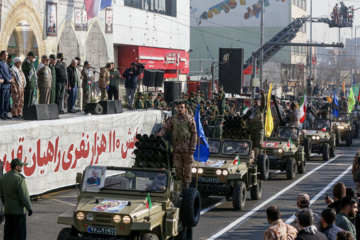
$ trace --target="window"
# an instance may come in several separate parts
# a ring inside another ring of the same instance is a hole
[[[136,8],[148,11],[165,15],[176,17],[176,6],[177,0],[124,0],[124,6]]]

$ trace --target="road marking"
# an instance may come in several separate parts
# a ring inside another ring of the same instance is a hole
[[[337,182],[346,174],[352,169],[352,165],[347,164],[345,164],[349,166],[345,171],[336,178],[324,188],[314,197],[310,200],[310,205],[314,203],[316,201],[330,188]],[[293,215],[284,223],[289,224],[295,219],[295,215]]]
[[[76,206],[76,204],[75,203],[71,203],[66,201],[63,201],[58,199],[50,198],[46,197],[45,199],[47,199],[58,202],[66,204],[72,206]]]
[[[328,164],[330,166],[347,166],[350,164],[344,164],[338,163],[340,164],[334,163]],[[307,162],[306,165],[319,165],[322,163],[316,163],[312,162],[312,163]]]
[[[66,189],[64,190],[63,190],[51,193],[43,195],[43,198],[55,195],[62,193],[67,192],[73,189]]]
[[[226,202],[226,199],[225,198],[221,200],[216,203],[215,203],[208,207],[202,210],[201,211],[200,213],[201,215],[220,205],[225,202]]]
[[[276,194],[259,205],[247,212],[246,214],[241,217],[237,219],[221,230],[206,240],[211,240],[215,239],[219,237],[230,230],[243,221],[255,213],[269,203],[278,197],[295,186],[303,180],[318,170],[325,166],[329,164],[333,161],[337,159],[340,155],[338,155],[330,160],[315,168],[309,172],[304,175],[300,178],[285,188],[280,191]]]

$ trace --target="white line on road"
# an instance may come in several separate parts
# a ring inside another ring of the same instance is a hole
[[[337,177],[324,188],[314,197],[311,199],[310,204],[310,205],[314,203],[316,201],[330,188],[337,182],[346,174],[352,169],[352,165],[347,164],[349,167],[341,174]],[[293,215],[284,223],[289,224],[295,219],[295,215]]]
[[[321,168],[327,165],[338,158],[341,155],[338,155],[330,160],[315,168],[309,172],[304,175],[300,178],[285,188],[280,191],[272,197],[263,202],[259,205],[254,208],[241,217],[237,219],[221,230],[206,240],[211,240],[215,239],[219,237],[252,215],[269,203],[290,189],[295,186],[303,180]]]
[[[338,163],[332,163],[327,165],[332,166],[347,166],[350,164],[344,164],[340,163],[336,164]],[[319,165],[322,163],[314,163],[316,162],[312,163],[314,162],[311,163],[307,162],[306,165]]]
[[[201,211],[200,213],[201,215],[220,205],[226,201],[225,197],[224,199],[220,200],[219,202],[215,203],[208,207],[202,210]]]

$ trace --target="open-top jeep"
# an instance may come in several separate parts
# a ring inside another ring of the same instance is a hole
[[[309,160],[311,153],[317,153],[322,155],[324,161],[328,161],[330,157],[335,157],[336,141],[336,136],[331,125],[332,124],[330,119],[315,119],[313,126],[313,128],[309,129],[303,130],[304,134],[304,145],[305,155]]]
[[[295,176],[296,168],[300,174],[304,173],[305,171],[306,162],[304,154],[304,147],[300,145],[299,128],[293,127],[279,127],[278,133],[277,137],[268,139],[263,144],[263,148],[269,159],[270,163],[270,169],[280,170],[282,171],[286,170],[286,175],[287,179],[292,180]]]
[[[340,143],[340,141],[346,141],[346,146],[351,146],[352,144],[352,139],[355,134],[355,127],[353,126],[353,122],[351,122],[351,115],[345,112],[341,112],[336,119],[334,116],[333,124],[334,122],[333,127],[335,131],[336,135],[336,145],[338,146]]]
[[[209,159],[204,163],[195,162],[192,169],[193,175],[192,185],[194,188],[197,184],[199,192],[204,196],[217,195],[226,196],[227,201],[232,197],[233,207],[235,210],[244,209],[246,198],[246,191],[250,191],[251,199],[256,200],[261,199],[262,187],[262,182],[258,177],[258,167],[254,160],[254,154],[251,148],[251,141],[233,140],[225,140],[209,139],[210,153]]]

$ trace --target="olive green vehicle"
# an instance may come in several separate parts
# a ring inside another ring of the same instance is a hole
[[[198,162],[193,163],[192,174],[193,179],[191,185],[193,187],[197,187],[201,195],[205,197],[211,195],[216,195],[225,196],[227,200],[232,199],[234,210],[240,210],[244,208],[246,200],[246,191],[250,191],[251,199],[253,200],[257,200],[261,198],[262,190],[262,181],[258,176],[258,167],[254,160],[254,154],[251,148],[251,141],[233,140],[229,140],[209,139],[208,142],[210,149],[210,155],[208,161],[200,163]]]
[[[311,153],[322,154],[323,161],[328,161],[330,157],[335,157],[336,141],[336,135],[333,130],[331,120],[329,119],[315,119],[314,121],[313,128],[304,130],[304,145],[305,155],[309,160]]]
[[[201,200],[199,192],[193,188],[187,188],[181,195],[182,185],[181,181],[173,181],[170,171],[159,169],[126,168],[98,166],[88,166],[82,174],[78,172],[77,181],[80,185],[77,206],[58,216],[58,224],[64,224],[70,226],[61,230],[58,236],[58,240],[67,239],[121,239],[138,240],[177,239],[185,239],[191,228],[197,225],[200,217]],[[146,200],[148,193],[153,206],[148,210]]]
[[[286,171],[286,176],[288,180],[294,179],[297,170],[299,174],[305,173],[306,162],[304,148],[301,144],[299,133],[299,128],[293,127],[279,127],[277,137],[267,139],[267,141],[263,143],[263,148],[269,159],[270,165],[270,169]]]
[[[354,138],[358,138],[359,137],[360,123],[360,111],[358,110],[353,110],[351,113],[351,120],[353,123],[355,128],[355,132],[353,136]]]
[[[333,127],[336,134],[336,145],[338,146],[342,140],[346,142],[346,146],[351,146],[352,144],[352,139],[355,134],[355,127],[352,121],[351,122],[351,118],[350,114],[344,112],[340,112],[338,117],[333,119]]]

